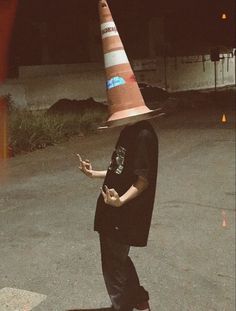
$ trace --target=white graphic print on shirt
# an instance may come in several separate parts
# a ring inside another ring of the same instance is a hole
[[[117,174],[121,174],[124,168],[124,162],[126,151],[126,149],[124,147],[118,146],[114,152],[113,153],[111,162],[109,168],[109,170],[113,171]]]

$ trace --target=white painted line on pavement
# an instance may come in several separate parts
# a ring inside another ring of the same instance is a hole
[[[0,290],[0,310],[3,311],[31,311],[32,309],[38,305],[47,298],[47,296],[42,294],[37,293],[19,289],[5,287]]]

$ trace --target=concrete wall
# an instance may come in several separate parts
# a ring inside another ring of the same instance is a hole
[[[7,80],[0,88],[0,95],[11,94],[13,99],[17,106],[24,108],[27,107],[33,110],[42,109],[47,109],[61,98],[76,99],[85,99],[92,97],[97,101],[102,102],[106,101],[105,78],[103,66],[100,64],[80,64],[78,65],[64,65],[21,67],[19,71],[19,79],[13,80]]]
[[[41,66],[21,67],[19,71],[19,79],[9,80],[0,87],[0,95],[11,94],[13,99],[18,106],[23,107],[27,106],[31,109],[46,109],[60,99],[64,98],[73,99],[85,99],[91,97],[98,101],[106,102],[105,81],[104,69],[102,64],[94,63],[88,64],[64,65],[53,65]],[[132,62],[133,67],[138,81],[142,81],[166,88],[169,92],[214,88],[215,83],[214,64],[210,59],[209,54],[204,56],[172,57],[165,58],[159,57],[154,59],[136,60]],[[229,86],[235,84],[235,56],[228,54],[224,54],[219,62],[216,62],[216,77],[217,87]]]
[[[69,74],[76,74],[84,72],[95,72],[104,71],[104,69],[103,64],[97,63],[81,63],[77,64],[71,64],[49,65],[27,66],[23,66],[19,67],[19,78],[21,79],[34,78],[41,77],[58,76],[63,76]]]
[[[215,87],[215,64],[210,59],[210,55],[201,55],[199,56],[169,57],[157,57],[156,59],[142,60],[136,60],[133,67],[136,69],[136,75],[137,79],[151,83],[165,88],[171,92],[193,90],[213,88]],[[216,86],[219,87],[227,86],[235,84],[235,57],[231,54],[221,54],[221,57],[220,61],[216,62]]]

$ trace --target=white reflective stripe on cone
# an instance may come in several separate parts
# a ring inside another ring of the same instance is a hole
[[[110,52],[104,54],[105,68],[108,68],[113,66],[122,64],[129,63],[129,61],[126,54],[124,50],[122,50],[124,49]]]
[[[113,36],[119,36],[115,23],[112,21],[104,23],[101,24],[101,29],[102,39]]]

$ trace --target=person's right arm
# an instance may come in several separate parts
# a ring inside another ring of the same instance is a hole
[[[91,176],[88,177],[97,178],[95,177],[100,178],[105,178],[105,177],[107,173],[107,171],[106,170],[102,171],[99,171],[91,170]]]
[[[91,164],[89,160],[82,160],[81,156],[78,154],[76,155],[79,157],[80,163],[80,167],[79,167],[82,172],[87,176],[91,178],[105,178],[107,171],[107,170],[98,171],[94,170],[93,169]]]

